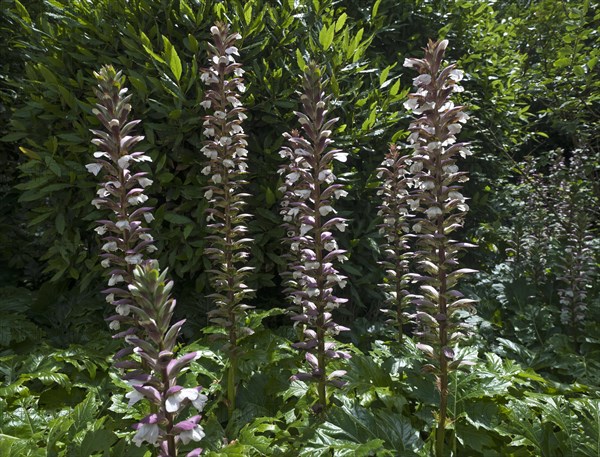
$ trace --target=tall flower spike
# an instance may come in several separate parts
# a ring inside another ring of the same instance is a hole
[[[144,189],[152,184],[146,173],[133,169],[141,162],[151,162],[151,158],[143,152],[135,151],[135,147],[145,137],[133,134],[134,127],[141,122],[137,120],[129,121],[131,106],[129,102],[131,95],[126,95],[128,89],[123,86],[125,78],[111,66],[105,66],[95,75],[98,83],[95,93],[99,102],[93,111],[104,126],[105,130],[91,130],[95,137],[92,142],[99,150],[93,153],[95,160],[86,166],[87,170],[95,176],[101,175],[103,181],[92,204],[98,209],[110,210],[111,219],[97,221],[100,225],[94,230],[103,237],[102,256],[102,265],[109,270],[109,276],[106,300],[115,306],[117,314],[110,319],[110,329],[119,329],[122,322],[132,323],[129,315],[132,302],[127,286],[132,281],[134,265],[141,264],[146,255],[156,250],[148,228],[143,225],[153,220],[152,208],[142,205],[148,198],[144,193]]]
[[[595,275],[595,265],[592,224],[588,207],[595,207],[595,199],[584,169],[585,162],[591,163],[584,150],[576,149],[572,153],[569,165],[565,161],[564,154],[560,154],[550,173],[549,193],[551,198],[548,203],[553,213],[556,236],[558,243],[558,279],[560,283],[558,292],[561,308],[561,323],[566,326],[570,335],[576,340],[586,322],[588,303],[589,285]]]
[[[318,400],[317,410],[327,407],[326,385],[340,387],[344,384],[339,378],[345,374],[344,370],[327,370],[330,359],[348,359],[350,355],[336,350],[333,336],[346,329],[333,321],[332,312],[347,300],[334,296],[334,287],[344,287],[346,279],[335,267],[335,263],[344,261],[346,252],[338,248],[333,232],[346,229],[346,220],[335,216],[334,201],[347,194],[341,184],[337,184],[331,165],[334,160],[345,162],[348,154],[332,148],[331,130],[337,119],[327,120],[327,99],[322,91],[321,76],[315,63],[311,62],[304,71],[302,100],[303,111],[295,113],[299,119],[304,137],[297,131],[284,135],[291,146],[282,148],[281,156],[289,160],[280,170],[285,180],[282,212],[288,233],[288,242],[292,254],[289,268],[292,273],[292,280],[288,282],[288,291],[300,312],[291,318],[304,327],[304,339],[293,346],[304,351],[310,371],[297,373],[292,379],[317,382]]]
[[[386,241],[383,247],[385,258],[381,263],[385,269],[384,282],[381,286],[385,294],[385,304],[388,308],[381,310],[391,317],[388,322],[397,328],[399,342],[403,337],[403,325],[408,322],[408,308],[411,304],[412,296],[407,289],[410,281],[409,270],[409,262],[412,255],[408,242],[410,229],[409,218],[412,217],[409,206],[411,201],[408,187],[412,185],[409,168],[412,162],[408,155],[401,155],[396,145],[391,145],[389,151],[377,172],[377,177],[383,181],[377,193],[382,197],[382,203],[377,214],[384,219],[378,231],[384,236]]]
[[[144,221],[149,222],[153,219],[150,207],[137,207],[148,199],[142,190],[153,183],[144,173],[130,170],[136,162],[150,161],[150,157],[141,152],[133,152],[134,147],[144,137],[132,135],[132,130],[140,121],[128,121],[131,108],[124,84],[124,77],[111,66],[104,66],[96,75],[98,82],[96,93],[99,103],[94,111],[107,131],[92,130],[96,138],[91,142],[100,149],[93,154],[96,160],[85,167],[96,177],[101,173],[104,180],[92,204],[99,209],[108,209],[112,214],[112,218],[101,221],[95,232],[103,236],[103,266],[111,268],[107,301],[115,305],[117,314],[109,318],[111,328],[116,329],[123,323],[130,324],[130,328],[114,336],[124,337],[129,346],[119,351],[114,357],[115,367],[124,371],[123,377],[132,389],[127,395],[130,406],[143,398],[150,402],[152,412],[134,427],[137,431],[133,439],[136,445],[147,443],[160,449],[160,456],[176,456],[179,443],[203,438],[202,428],[197,424],[200,416],[194,416],[194,425],[186,428],[175,423],[177,414],[190,402],[200,413],[206,400],[198,388],[184,388],[177,385],[177,376],[197,356],[194,352],[177,358],[174,354],[177,337],[184,320],[171,325],[175,302],[168,296],[173,282],[165,282],[166,272],[159,274],[157,260],[145,260],[144,254],[156,251],[148,228],[143,227]],[[200,448],[193,451],[199,456]]]
[[[237,361],[240,349],[239,340],[253,331],[245,325],[246,312],[250,307],[243,302],[253,291],[244,283],[251,268],[244,265],[249,254],[247,244],[253,240],[246,237],[247,228],[245,222],[249,215],[243,213],[245,200],[249,195],[242,192],[242,187],[248,183],[243,179],[247,172],[247,142],[241,122],[247,117],[239,96],[246,90],[241,77],[244,72],[234,56],[239,55],[235,42],[242,37],[237,33],[230,34],[228,24],[218,23],[210,29],[214,43],[209,43],[209,68],[202,71],[201,80],[208,86],[202,106],[212,111],[204,120],[204,136],[208,138],[202,150],[208,161],[202,172],[209,177],[210,185],[206,187],[205,197],[208,201],[207,218],[210,234],[207,238],[209,247],[205,251],[211,260],[212,268],[209,272],[214,293],[210,296],[215,300],[216,308],[209,313],[212,322],[226,331],[224,350],[229,354],[228,395],[227,401],[230,417],[235,407]]]
[[[417,308],[416,317],[419,324],[419,347],[432,362],[424,368],[435,374],[440,397],[440,405],[436,435],[436,453],[438,457],[444,456],[444,440],[447,410],[449,373],[460,366],[462,361],[456,359],[452,348],[463,335],[464,323],[459,312],[463,310],[473,310],[474,300],[466,298],[454,287],[461,276],[475,271],[459,267],[457,253],[470,245],[450,238],[451,234],[462,226],[468,208],[460,183],[468,179],[465,172],[460,172],[456,163],[459,156],[464,157],[470,153],[466,144],[456,142],[456,136],[469,117],[463,111],[463,107],[454,105],[450,98],[453,93],[463,91],[458,84],[464,74],[453,65],[442,66],[442,61],[448,42],[444,40],[436,42],[429,41],[423,59],[406,58],[404,65],[420,72],[413,82],[417,90],[411,94],[404,106],[420,117],[411,122],[409,142],[414,151],[412,155],[415,184],[411,204],[420,214],[412,228],[417,234],[418,249],[414,256],[423,274],[414,277],[421,282],[422,295],[415,300]]]

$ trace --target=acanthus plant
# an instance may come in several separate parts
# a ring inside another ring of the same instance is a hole
[[[285,182],[281,190],[284,194],[281,205],[288,236],[286,241],[292,251],[289,267],[291,275],[287,290],[298,313],[291,317],[297,324],[303,326],[303,339],[292,346],[305,351],[305,358],[311,370],[293,375],[292,380],[310,381],[317,383],[318,403],[314,406],[315,411],[323,411],[328,405],[327,385],[342,387],[345,383],[339,378],[345,374],[345,370],[328,370],[330,361],[334,359],[348,359],[351,355],[336,349],[335,341],[332,337],[347,329],[333,321],[333,311],[348,300],[334,296],[334,288],[345,286],[346,278],[336,269],[335,263],[345,261],[345,251],[339,249],[334,236],[335,231],[345,231],[347,220],[335,216],[334,201],[348,194],[341,184],[336,183],[336,177],[332,169],[332,162],[336,160],[342,162],[347,161],[347,153],[331,148],[333,141],[330,137],[337,118],[327,119],[327,99],[323,92],[320,71],[312,61],[305,69],[302,82],[303,90],[301,94],[302,112],[296,112],[304,137],[297,130],[285,135],[290,147],[283,147],[280,154],[287,162],[280,170]]]
[[[418,346],[431,361],[424,369],[435,374],[440,400],[435,437],[435,453],[439,457],[444,455],[448,399],[449,374],[467,362],[456,358],[453,348],[464,335],[467,327],[463,317],[465,312],[474,312],[474,300],[466,298],[455,287],[459,278],[476,270],[459,267],[458,252],[473,245],[450,238],[452,233],[462,227],[468,207],[460,183],[467,180],[466,172],[458,171],[457,158],[471,154],[466,143],[457,143],[456,137],[469,117],[463,110],[463,106],[455,106],[450,99],[451,95],[463,89],[457,84],[463,77],[463,72],[452,65],[443,65],[443,57],[448,41],[442,40],[437,42],[429,41],[423,59],[409,58],[404,61],[404,67],[413,68],[419,72],[413,83],[417,90],[409,95],[409,99],[404,106],[418,116],[410,125],[409,147],[415,149],[411,156],[414,181],[410,204],[417,214],[412,229],[416,236],[415,261],[422,273],[413,275],[413,279],[419,281],[422,294],[415,298],[416,316],[419,328],[415,334],[419,341]]]
[[[208,201],[207,218],[209,234],[206,239],[209,246],[204,250],[211,260],[212,268],[209,272],[214,293],[208,297],[214,299],[216,306],[209,314],[211,321],[226,333],[216,335],[226,339],[223,349],[229,357],[227,388],[227,406],[230,418],[235,408],[238,361],[241,353],[240,340],[254,331],[245,326],[247,310],[252,308],[243,302],[253,291],[244,283],[252,268],[245,265],[249,255],[248,244],[252,240],[246,236],[247,229],[245,222],[249,216],[243,212],[248,194],[241,191],[247,183],[243,178],[247,173],[247,142],[241,122],[247,117],[239,97],[245,92],[245,86],[241,77],[244,71],[234,57],[239,54],[236,42],[242,38],[239,33],[229,33],[229,24],[218,23],[211,28],[214,43],[208,43],[209,53],[209,67],[202,72],[201,80],[208,86],[202,106],[212,112],[205,117],[203,134],[208,139],[201,150],[209,161],[201,172],[207,175],[210,183],[206,188],[205,197]]]
[[[143,189],[152,184],[146,173],[133,170],[138,162],[151,162],[151,158],[143,152],[134,149],[144,136],[132,134],[139,121],[129,119],[131,107],[124,83],[125,78],[111,66],[104,66],[96,75],[98,86],[95,92],[99,103],[93,111],[106,130],[91,130],[95,137],[92,142],[99,150],[93,153],[96,160],[85,167],[95,176],[102,176],[103,181],[92,204],[98,209],[108,210],[112,217],[98,221],[100,225],[95,230],[103,239],[102,265],[110,270],[106,300],[115,307],[117,314],[108,318],[112,330],[122,329],[114,338],[123,338],[128,345],[115,355],[115,367],[122,370],[122,379],[133,389],[126,396],[130,406],[145,398],[150,404],[150,413],[135,425],[134,443],[140,447],[144,442],[158,449],[158,457],[177,457],[179,445],[201,440],[205,433],[199,423],[201,416],[197,414],[180,422],[177,417],[191,404],[198,413],[202,411],[207,398],[198,387],[185,388],[177,384],[178,376],[198,355],[194,352],[177,357],[175,353],[176,341],[185,319],[171,325],[175,304],[169,293],[173,285],[172,281],[166,281],[166,270],[161,274],[156,260],[146,259],[146,255],[156,250],[148,228],[143,225],[153,220],[152,207],[139,206],[148,200]],[[187,457],[199,456],[202,449],[198,448],[188,452]]]
[[[410,276],[409,271],[409,263],[413,255],[409,247],[410,229],[410,220],[413,216],[410,212],[410,188],[413,184],[410,171],[411,160],[409,155],[403,155],[400,148],[392,144],[381,165],[377,170],[377,177],[382,180],[380,187],[376,194],[381,195],[382,203],[377,214],[384,219],[378,231],[385,237],[385,242],[382,246],[385,257],[380,263],[385,270],[384,277],[385,282],[381,286],[385,295],[385,308],[381,310],[390,317],[388,322],[396,328],[399,342],[403,340],[403,326],[409,322],[409,309],[413,298],[409,291]]]
[[[575,149],[570,155],[568,164],[564,155],[560,153],[550,172],[548,189],[550,196],[548,203],[555,220],[554,224],[557,244],[558,276],[559,285],[558,292],[561,309],[560,318],[562,324],[567,327],[569,333],[575,340],[586,321],[590,288],[596,269],[593,240],[592,221],[589,208],[594,206],[594,199],[585,170],[585,164],[591,162],[583,149]]]

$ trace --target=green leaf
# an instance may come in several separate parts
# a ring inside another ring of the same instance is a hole
[[[163,64],[166,64],[165,60],[160,56],[153,51],[152,43],[151,42],[147,35],[142,31],[141,33],[140,31],[140,39],[141,37],[142,46],[147,53],[155,60]]]
[[[166,212],[164,216],[164,219],[173,224],[179,225],[188,224],[193,224],[193,221],[189,217],[179,214],[172,212]]]
[[[340,31],[344,26],[348,17],[346,13],[342,13],[335,23],[335,31],[336,33]]]
[[[553,66],[557,68],[562,68],[566,67],[570,65],[572,60],[570,57],[562,57],[564,58],[557,59],[557,60],[553,62]]]
[[[181,60],[176,50],[166,36],[163,36],[164,53],[163,54],[165,59],[168,63],[169,67],[175,78],[179,83],[182,73],[182,65]]]
[[[303,73],[308,65],[305,62],[301,52],[300,49],[297,48],[295,52],[298,66]]]
[[[324,50],[329,49],[333,41],[335,32],[335,24],[333,24],[328,27],[324,25],[319,33],[319,42]]]

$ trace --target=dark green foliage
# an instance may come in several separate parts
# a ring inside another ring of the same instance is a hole
[[[365,54],[371,39],[370,22],[341,14],[341,9],[328,3],[299,5],[286,1],[279,5],[261,1],[203,3],[182,0],[173,5],[162,2],[103,1],[89,5],[84,2],[46,2],[45,12],[32,16],[31,23],[21,18],[26,12],[16,7],[8,13],[28,37],[20,44],[33,61],[26,65],[22,91],[28,95],[12,115],[10,139],[26,148],[28,160],[21,167],[23,183],[18,185],[21,204],[35,230],[41,234],[39,241],[47,277],[55,282],[77,280],[81,291],[98,278],[97,249],[90,223],[98,217],[84,202],[92,199],[92,188],[83,167],[90,137],[88,126],[98,126],[92,115],[91,73],[101,64],[112,64],[121,68],[137,95],[132,109],[143,122],[146,139],[141,145],[156,163],[151,194],[158,196],[147,203],[156,207],[154,226],[162,265],[169,266],[184,294],[208,291],[203,254],[205,232],[201,199],[207,179],[201,174],[202,114],[203,85],[199,82],[199,67],[204,66],[205,44],[213,18],[226,17],[244,38],[240,46],[247,72],[248,95],[243,102],[248,107],[249,163],[252,199],[248,211],[256,215],[249,228],[256,232],[253,257],[257,269],[252,282],[258,289],[276,285],[280,267],[279,224],[274,205],[278,196],[277,176],[270,173],[279,163],[278,151],[295,101],[295,74],[310,53],[327,63],[335,98],[342,100],[340,130],[360,164],[363,149],[374,133],[391,132],[394,115],[389,110],[401,97],[398,84],[380,89],[388,77],[375,78]],[[359,176],[354,198],[358,198],[367,175]],[[355,105],[369,110],[348,108]]]

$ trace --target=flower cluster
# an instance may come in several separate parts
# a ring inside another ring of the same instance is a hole
[[[383,222],[379,228],[380,233],[384,236],[386,241],[382,246],[385,256],[381,264],[385,269],[385,282],[381,286],[385,294],[385,304],[388,308],[381,311],[390,316],[389,322],[397,328],[399,341],[403,336],[403,326],[408,320],[409,315],[407,311],[412,299],[408,289],[408,285],[410,281],[409,268],[409,261],[412,256],[408,242],[410,229],[409,219],[411,218],[409,200],[411,201],[409,189],[412,184],[410,169],[411,161],[409,155],[402,155],[396,145],[391,145],[390,149],[381,165],[377,170],[377,176],[382,182],[377,194],[381,196],[382,202],[377,215],[383,218]]]
[[[178,421],[177,416],[190,405],[200,414],[208,398],[201,393],[201,387],[185,388],[177,384],[178,375],[198,356],[194,351],[176,358],[174,352],[177,338],[184,319],[170,326],[176,301],[169,296],[174,282],[165,280],[167,271],[159,272],[157,261],[147,261],[135,268],[133,282],[128,286],[135,303],[131,308],[146,336],[142,338],[131,336],[125,337],[130,346],[116,354],[115,359],[119,359],[132,354],[137,358],[116,362],[115,366],[128,371],[123,377],[133,390],[127,395],[130,407],[143,398],[148,400],[152,406],[152,412],[134,426],[136,433],[133,439],[134,443],[139,446],[144,442],[159,448],[161,457],[177,456],[177,449],[180,443],[187,444],[191,441],[200,441],[204,436],[203,428],[199,424],[201,416],[197,414],[183,421]],[[198,448],[187,454],[188,457],[200,455],[202,449]]]
[[[404,106],[418,116],[410,125],[409,147],[413,149],[411,171],[414,176],[414,188],[407,203],[419,215],[413,219],[412,231],[416,234],[417,244],[415,259],[422,274],[412,276],[421,283],[422,295],[415,297],[416,314],[419,330],[416,334],[420,341],[418,346],[432,362],[423,368],[435,374],[440,395],[440,405],[436,435],[436,455],[443,456],[445,426],[447,411],[449,373],[466,362],[456,359],[453,347],[464,334],[465,323],[461,319],[461,310],[472,311],[474,300],[464,298],[463,294],[454,288],[460,277],[475,270],[459,267],[457,252],[472,245],[451,239],[450,235],[462,226],[468,208],[460,183],[468,179],[465,172],[460,172],[456,163],[458,158],[467,156],[470,152],[466,144],[457,142],[456,136],[469,117],[460,106],[455,106],[449,96],[464,89],[457,84],[463,77],[463,72],[452,65],[443,66],[443,58],[448,42],[443,40],[436,42],[429,41],[423,59],[407,58],[403,66],[416,69],[420,73],[414,80],[415,92],[410,94]]]
[[[174,353],[175,343],[185,319],[171,325],[175,302],[169,295],[173,282],[165,282],[166,272],[159,274],[157,260],[146,260],[143,255],[156,250],[148,228],[143,227],[143,220],[149,223],[152,219],[151,208],[141,206],[148,198],[142,191],[152,183],[145,172],[135,172],[130,170],[136,162],[151,161],[143,152],[134,152],[132,148],[144,138],[132,135],[132,130],[140,121],[128,121],[131,108],[122,75],[110,66],[105,66],[96,75],[98,82],[96,93],[99,102],[94,111],[107,131],[93,130],[95,137],[91,142],[100,149],[93,154],[97,160],[85,167],[97,177],[102,171],[103,181],[93,205],[100,209],[109,209],[113,218],[100,221],[96,232],[103,236],[103,266],[110,269],[109,287],[106,291],[108,301],[116,307],[117,314],[109,318],[111,328],[118,329],[123,322],[131,326],[114,337],[124,337],[128,346],[115,354],[115,367],[124,370],[123,379],[133,388],[127,395],[130,407],[143,398],[150,402],[153,412],[133,427],[137,430],[133,439],[138,446],[145,442],[160,449],[159,457],[176,457],[179,444],[201,440],[204,435],[198,414],[187,420],[176,422],[177,415],[190,403],[200,413],[207,398],[200,393],[200,388],[183,388],[177,384],[178,374],[197,356],[194,352],[177,358]],[[198,456],[202,450],[198,448],[188,453],[188,457]]]
[[[205,197],[208,201],[207,218],[210,235],[206,238],[209,247],[205,249],[213,268],[209,271],[214,292],[210,297],[214,299],[217,307],[209,313],[212,322],[226,331],[226,342],[223,348],[230,355],[230,371],[228,383],[228,406],[231,413],[235,406],[235,373],[240,339],[253,331],[244,325],[246,312],[250,307],[243,302],[253,291],[244,283],[252,267],[242,266],[249,255],[247,244],[252,240],[246,237],[247,228],[245,222],[249,215],[243,213],[244,201],[249,195],[242,192],[242,187],[247,184],[243,177],[247,172],[247,142],[241,122],[247,117],[239,96],[246,90],[241,77],[244,71],[234,57],[239,54],[235,44],[241,37],[238,33],[229,34],[229,25],[218,23],[210,29],[215,44],[209,43],[209,67],[202,72],[201,80],[208,86],[202,106],[212,112],[205,117],[203,134],[207,139],[202,151],[209,161],[201,172],[207,175],[210,183],[206,188]]]
[[[122,322],[131,323],[130,313],[131,297],[127,287],[132,279],[133,268],[142,262],[146,254],[156,251],[149,229],[143,225],[153,220],[152,207],[141,206],[149,199],[144,193],[144,189],[153,183],[146,172],[137,171],[133,169],[139,162],[151,162],[151,158],[143,152],[135,151],[135,147],[145,137],[133,134],[134,127],[141,121],[129,120],[131,108],[129,101],[131,96],[126,94],[128,89],[123,87],[124,77],[111,66],[104,66],[96,76],[99,85],[95,91],[99,103],[93,111],[104,126],[105,130],[91,130],[95,137],[92,142],[99,150],[93,153],[95,160],[86,166],[87,170],[95,176],[101,174],[103,181],[92,203],[96,208],[109,210],[112,215],[112,219],[98,221],[100,225],[95,230],[98,235],[103,236],[102,257],[101,265],[109,270],[109,277],[106,301],[115,306],[117,314],[109,319],[111,329],[118,330]],[[130,333],[131,328],[121,336]]]
[[[347,359],[350,355],[335,349],[335,344],[331,337],[346,329],[333,321],[332,312],[348,300],[334,296],[334,287],[344,287],[347,279],[335,268],[335,263],[345,260],[345,251],[339,249],[333,233],[337,230],[343,232],[346,227],[346,220],[337,216],[332,202],[348,194],[337,182],[332,169],[332,161],[346,162],[348,154],[332,148],[331,130],[337,119],[327,119],[327,99],[322,91],[321,75],[316,65],[312,62],[305,70],[301,98],[303,112],[296,112],[304,137],[297,130],[285,135],[291,147],[284,147],[280,154],[287,162],[280,170],[286,184],[280,189],[284,194],[281,213],[284,219],[288,236],[287,240],[292,254],[289,267],[291,274],[287,289],[299,312],[291,318],[304,326],[303,341],[293,344],[297,348],[307,351],[305,357],[311,371],[298,373],[291,379],[316,381],[318,385],[319,409],[327,406],[326,384],[341,387],[344,383],[338,378],[346,372],[338,369],[328,373],[327,367],[329,359]]]
[[[553,213],[554,225],[558,243],[558,279],[560,283],[558,292],[561,308],[561,323],[569,328],[571,335],[576,336],[586,320],[589,289],[587,285],[591,283],[596,270],[593,241],[592,222],[588,208],[594,200],[585,171],[585,163],[591,163],[584,150],[576,149],[571,154],[570,163],[566,163],[564,155],[560,153],[550,173],[550,186],[551,199],[549,203]]]
[[[456,135],[468,118],[462,107],[456,105],[449,99],[451,94],[463,90],[457,83],[463,78],[463,73],[452,65],[441,67],[447,40],[437,42],[429,42],[424,59],[407,58],[404,65],[416,69],[421,74],[413,80],[417,90],[410,95],[405,107],[421,117],[410,123],[409,147],[414,149],[410,170],[413,174],[415,187],[406,203],[421,216],[415,218],[411,229],[416,235],[420,249],[416,253],[416,260],[424,274],[417,278],[425,284],[420,287],[424,294],[416,300],[417,310],[416,316],[422,330],[419,334],[422,343],[420,347],[438,363],[438,369],[453,359],[452,346],[462,334],[459,330],[461,325],[453,321],[457,311],[471,308],[474,301],[463,297],[459,291],[452,289],[461,275],[474,271],[467,269],[458,269],[457,252],[470,245],[450,239],[449,235],[462,226],[468,207],[459,183],[467,180],[466,172],[460,172],[456,163],[458,155],[464,157],[471,153],[465,143],[457,143]]]

